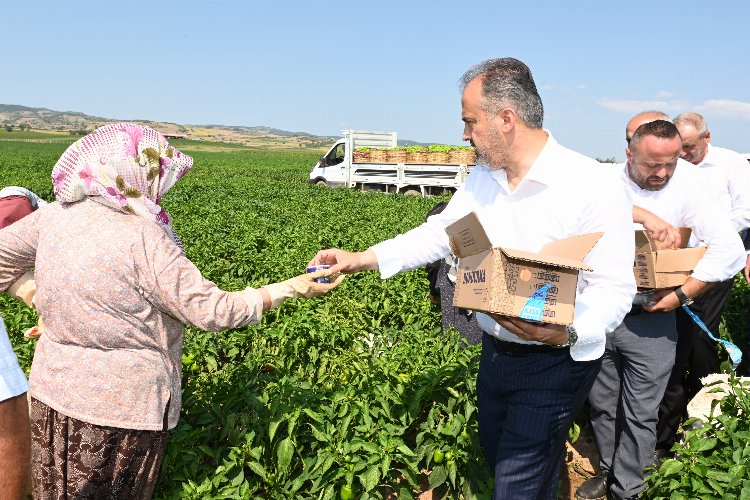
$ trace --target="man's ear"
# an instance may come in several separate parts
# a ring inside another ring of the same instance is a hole
[[[707,131],[705,135],[706,142],[710,142],[710,131]]]
[[[509,133],[515,128],[518,117],[515,111],[511,108],[504,108],[499,110],[493,119],[496,128],[504,133]]]
[[[626,147],[625,151],[626,155],[626,158],[628,163],[632,163],[632,155],[631,151],[629,147]]]

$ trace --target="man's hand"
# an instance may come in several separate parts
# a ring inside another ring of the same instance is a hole
[[[744,271],[744,275],[747,282],[750,283],[750,254],[748,254]]]
[[[664,290],[660,290],[654,293],[650,298],[649,303],[642,305],[643,309],[648,312],[668,312],[680,307],[680,303],[679,299],[672,289],[666,289]]]
[[[659,242],[658,249],[673,248],[679,248],[681,241],[680,232],[673,226],[656,215],[644,209],[638,209],[641,211],[637,221],[635,216],[633,221],[641,223],[648,232],[649,236]],[[636,212],[636,207],[634,207],[634,215]]]
[[[309,267],[323,264],[331,265],[330,270],[332,274],[341,273],[352,273],[364,270],[378,270],[377,258],[375,254],[370,250],[355,253],[346,251],[339,249],[327,249],[319,251],[313,259],[308,264]]]
[[[519,318],[505,316],[494,314],[489,314],[492,318],[507,330],[525,340],[542,342],[553,345],[559,345],[568,341],[569,335],[564,325],[557,325],[546,323],[540,323],[527,321]]]

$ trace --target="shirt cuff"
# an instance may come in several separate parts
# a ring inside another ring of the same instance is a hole
[[[259,323],[262,318],[263,310],[263,298],[261,292],[257,289],[249,287],[239,292],[237,292],[247,305],[250,310],[250,314],[240,326],[245,326]]]
[[[376,256],[378,264],[378,268],[382,279],[387,279],[401,272],[403,265],[402,261],[397,252],[390,248],[389,242],[385,241],[370,247],[370,250],[374,252]]]

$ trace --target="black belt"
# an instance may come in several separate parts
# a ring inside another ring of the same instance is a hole
[[[569,352],[569,346],[561,347],[556,347],[546,344],[524,344],[503,340],[488,334],[496,348],[499,351],[510,354],[544,353],[559,352]]]

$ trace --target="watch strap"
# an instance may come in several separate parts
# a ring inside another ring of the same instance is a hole
[[[688,298],[682,290],[681,287],[677,287],[674,291],[674,292],[682,306],[691,304],[692,300]]]

